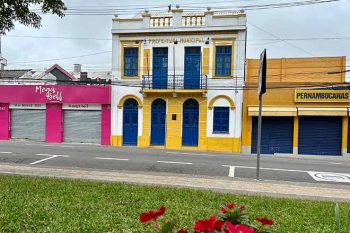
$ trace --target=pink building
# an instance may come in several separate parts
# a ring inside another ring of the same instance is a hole
[[[110,145],[110,121],[111,123],[110,103],[111,97],[110,86],[96,85],[0,85],[0,140],[19,139],[28,139],[59,143],[64,142],[78,142],[97,143],[105,145]]]

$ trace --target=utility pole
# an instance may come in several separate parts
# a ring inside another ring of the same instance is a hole
[[[266,49],[264,49],[260,56],[259,77],[258,85],[259,105],[258,127],[257,151],[257,162],[256,175],[256,179],[259,180],[260,178],[260,162],[261,142],[261,137],[262,131],[261,133],[262,123],[262,106],[263,94],[266,93],[266,69],[267,71],[266,64]]]

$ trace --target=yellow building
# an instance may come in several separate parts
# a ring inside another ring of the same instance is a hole
[[[153,14],[146,11],[140,18],[114,18],[112,30],[113,51],[112,66],[113,77],[112,96],[112,113],[111,144],[115,146],[131,146],[210,151],[240,152],[241,144],[241,132],[243,92],[240,88],[244,83],[246,25],[246,15],[243,11],[221,13],[212,11],[200,12],[185,12],[179,7],[163,14]]]
[[[350,151],[349,124],[350,94],[349,86],[345,84],[346,78],[346,57],[323,57],[321,58],[293,58],[269,59],[267,63],[267,93],[263,96],[262,121],[262,153],[269,154],[285,153],[290,154],[337,155],[345,155]],[[246,83],[244,92],[243,109],[242,142],[242,153],[256,153],[258,104],[257,84],[259,65],[259,60],[249,59],[247,65]]]

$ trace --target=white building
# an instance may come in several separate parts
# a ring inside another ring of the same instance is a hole
[[[245,63],[246,29],[246,15],[243,11],[220,13],[211,11],[196,13],[187,13],[178,7],[169,13],[161,14],[153,14],[146,12],[139,18],[114,18],[112,30],[113,42],[112,72],[113,76],[112,99],[111,106],[112,110],[111,143],[116,146],[131,145],[136,145],[140,147],[153,147],[171,149],[190,149],[206,151],[217,151],[240,152],[243,92]]]

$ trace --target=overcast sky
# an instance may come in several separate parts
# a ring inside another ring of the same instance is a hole
[[[248,39],[247,58],[257,58],[262,49],[267,48],[268,57],[298,57],[321,56],[348,56],[348,64],[350,64],[350,16],[349,12],[350,6],[350,0],[339,0],[341,1],[315,5],[251,11],[247,11],[248,25]],[[61,64],[64,68],[71,69],[74,63],[83,64],[83,69],[90,70],[95,69],[110,70],[111,54],[107,52],[111,50],[111,23],[112,16],[67,16],[62,19],[52,15],[43,17],[42,26],[40,30],[17,25],[15,29],[2,38],[2,46],[3,56],[7,59],[9,64],[8,68],[23,68],[42,69],[56,63]],[[120,7],[131,4],[140,6],[160,4],[158,5],[199,3],[214,8],[221,5],[233,5],[232,6],[300,1],[301,0],[234,0],[228,1],[218,0],[219,4],[212,0],[180,0],[176,2],[165,0],[135,0],[131,1],[105,0],[65,0],[68,7],[91,6],[111,6]],[[104,39],[100,40],[30,38],[21,36],[74,37],[84,37]],[[335,37],[344,39],[334,40],[315,39],[317,40],[286,41],[276,40],[276,38],[324,38]],[[52,61],[42,61],[60,58],[74,57],[93,53],[101,53],[94,56],[90,56]],[[164,11],[168,10],[165,6]]]

